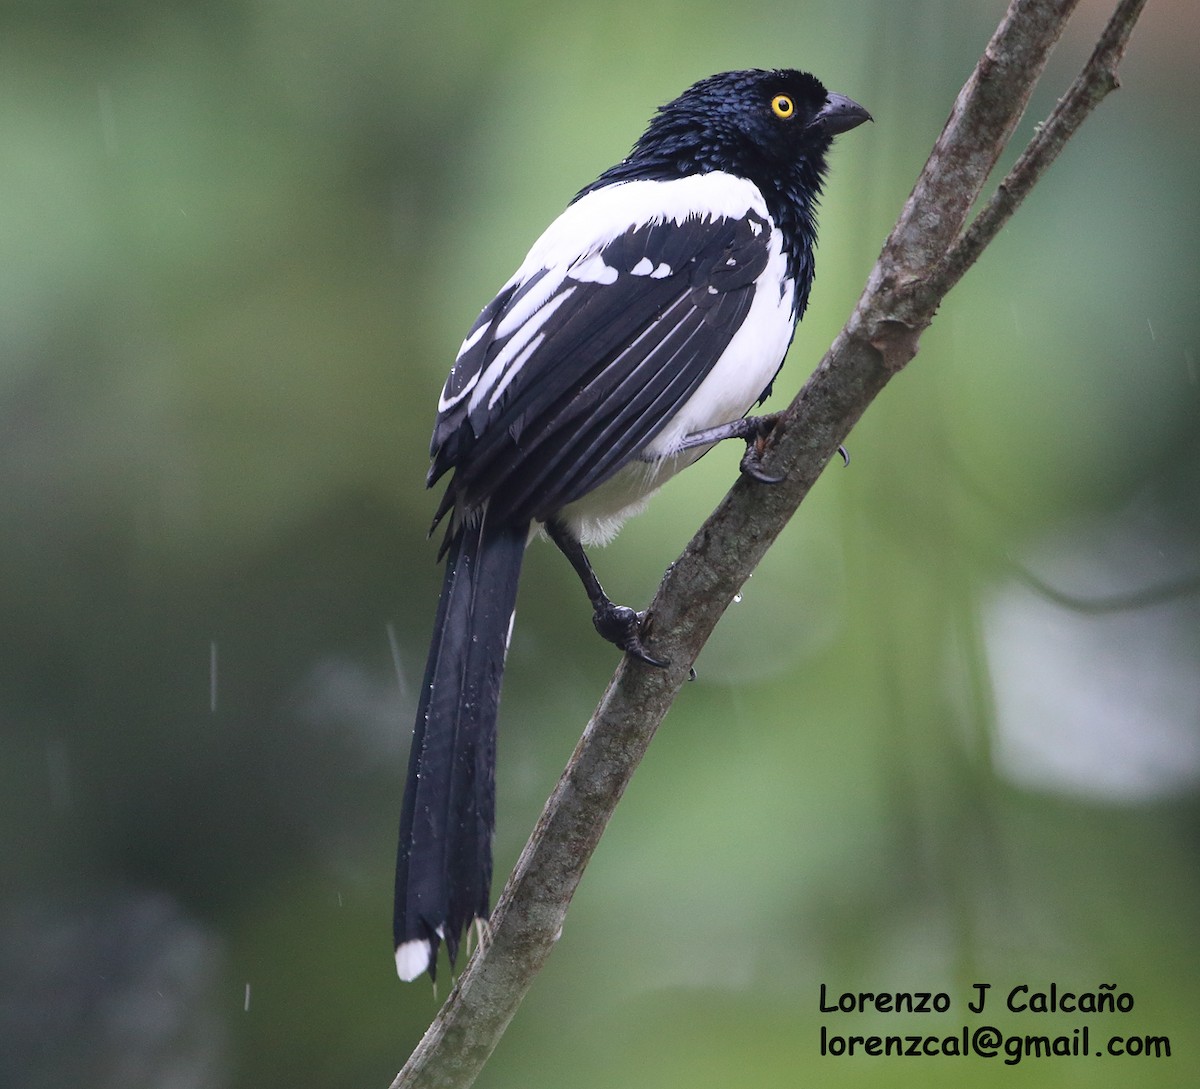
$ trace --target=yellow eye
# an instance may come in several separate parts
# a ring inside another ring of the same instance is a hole
[[[795,105],[793,99],[787,95],[783,94],[779,94],[774,97],[771,104],[771,107],[775,115],[779,118],[785,120],[791,119],[795,112]]]

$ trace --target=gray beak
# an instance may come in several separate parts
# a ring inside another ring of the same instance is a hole
[[[819,128],[830,137],[850,130],[873,119],[868,111],[850,98],[833,92],[828,95],[824,106],[809,124],[808,128]]]

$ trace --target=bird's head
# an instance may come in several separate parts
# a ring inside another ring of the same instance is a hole
[[[705,78],[659,109],[627,161],[682,174],[721,169],[751,179],[765,191],[791,181],[799,171],[818,184],[833,137],[871,119],[868,111],[847,97],[827,91],[817,77],[795,70],[748,70],[721,73]]]

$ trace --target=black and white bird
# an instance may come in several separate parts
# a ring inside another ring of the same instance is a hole
[[[492,865],[496,725],[501,682],[523,556],[532,530],[542,529],[574,565],[591,600],[596,630],[636,659],[662,666],[641,641],[641,613],[610,601],[592,570],[582,546],[607,542],[667,479],[723,437],[756,435],[745,414],[768,394],[806,306],[813,277],[816,208],[833,137],[870,119],[866,110],[808,74],[791,70],[749,70],[718,74],[700,81],[659,110],[629,156],[588,185],[536,241],[521,266],[483,311],[464,340],[440,397],[427,484],[452,473],[433,525],[448,519],[442,549],[447,566],[416,718],[400,827],[395,894],[395,961],[402,980],[435,973],[439,944],[445,941],[452,964],[465,928],[488,915]]]

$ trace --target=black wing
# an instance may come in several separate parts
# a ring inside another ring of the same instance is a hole
[[[770,255],[771,222],[752,211],[740,218],[692,218],[654,222],[628,230],[590,257],[565,269],[542,269],[505,289],[480,315],[448,379],[431,447],[430,485],[451,468],[456,471],[438,517],[455,505],[469,510],[487,499],[491,521],[543,520],[605,481],[641,452],[709,373],[743,323]]]

